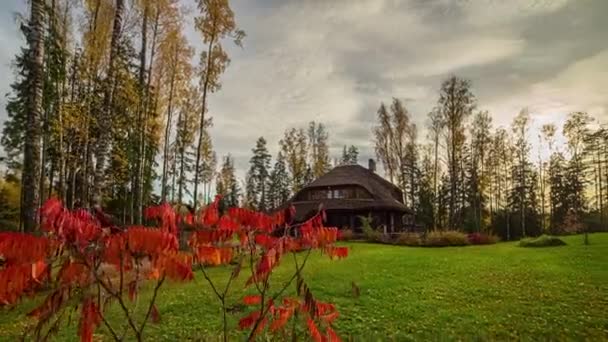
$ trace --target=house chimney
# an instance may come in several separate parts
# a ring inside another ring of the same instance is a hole
[[[368,162],[368,169],[373,172],[377,171],[376,170],[376,164],[374,159],[370,158]]]

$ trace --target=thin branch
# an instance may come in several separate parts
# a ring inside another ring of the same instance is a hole
[[[102,310],[100,308],[99,313],[99,315],[101,318],[103,322],[106,327],[110,332],[115,341],[122,341],[122,338],[117,335],[117,334],[105,317]]]
[[[211,279],[208,275],[206,271],[204,266],[201,263],[198,264],[204,276],[207,281],[211,286],[215,294],[220,300],[222,299],[222,295],[219,292],[215,286],[215,285]]]
[[[305,266],[309,256],[311,254],[312,248],[308,248],[305,258],[300,267],[296,267],[296,271],[292,277],[284,285],[277,293],[271,297],[270,301],[275,302],[278,297],[282,295],[287,288],[291,285],[294,280],[300,276],[301,272]],[[261,322],[266,316],[270,309],[270,305],[264,309],[264,299],[265,291],[260,294],[262,295],[260,311],[262,313],[256,321],[252,330],[248,338],[249,341],[252,341],[256,331],[258,327]],[[265,282],[265,288],[268,284],[268,281]],[[293,252],[294,257],[295,259],[295,252]],[[297,260],[296,263],[297,266]]]
[[[139,336],[143,335],[143,331],[148,320],[154,307],[158,292],[163,283],[165,279],[165,278],[164,274],[163,276],[157,283],[154,289],[153,295],[151,300],[145,317],[143,321],[139,330]]]
[[[42,337],[42,341],[47,341],[50,336],[52,331],[56,329],[59,324],[59,323],[66,311],[66,309],[64,308],[60,315],[59,315],[55,321],[49,328],[47,332],[43,338]],[[39,333],[41,332],[39,332],[35,335],[37,335],[37,338],[39,338]]]
[[[91,269],[93,270],[93,274],[98,284],[100,284],[104,289],[107,292],[113,297],[117,299],[126,317],[129,324],[135,333],[138,340],[142,340],[136,326],[127,307],[126,306],[120,294],[116,293],[106,284],[102,280],[97,273],[96,269]],[[90,264],[89,266],[85,259],[83,259],[86,266],[90,268]]]

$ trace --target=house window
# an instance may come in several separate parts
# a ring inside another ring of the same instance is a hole
[[[313,201],[317,200],[332,199],[363,199],[372,198],[371,194],[368,191],[361,187],[355,186],[350,186],[346,187],[335,187],[315,189],[306,190],[297,196],[297,200],[303,201],[307,200],[311,200]]]
[[[371,196],[368,191],[363,188],[358,187],[354,189],[351,190],[354,190],[353,198],[359,198],[363,199],[367,198],[371,198]]]
[[[309,192],[310,196],[309,196],[311,200],[320,200],[330,198],[329,193],[327,190],[310,190]]]

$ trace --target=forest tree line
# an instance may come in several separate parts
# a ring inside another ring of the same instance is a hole
[[[288,130],[280,143],[280,152],[271,171],[264,140],[258,141],[257,153],[245,185],[236,180],[233,158],[229,155],[218,160],[209,131],[213,124],[208,102],[209,96],[221,89],[221,75],[229,65],[230,59],[224,46],[230,44],[242,45],[245,33],[237,27],[228,0],[195,0],[199,13],[193,21],[204,47],[194,65],[195,51],[184,35],[186,9],[176,0],[88,0],[81,2],[70,0],[32,0],[28,18],[22,17],[19,24],[26,43],[14,60],[15,77],[8,95],[7,114],[1,141],[6,155],[4,161],[8,170],[0,192],[0,206],[5,207],[0,220],[20,222],[27,231],[35,228],[36,209],[47,198],[54,196],[61,198],[68,208],[101,206],[125,223],[141,224],[143,208],[149,204],[167,201],[188,204],[195,210],[212,197],[212,190],[222,194],[230,205],[244,204],[264,211],[278,206],[305,184],[329,169],[329,159],[326,128],[321,124],[311,123],[309,127]],[[358,153],[352,145],[347,151],[350,156]]]
[[[469,80],[451,76],[441,84],[436,105],[427,115],[427,140],[419,142],[416,125],[412,122],[412,115],[401,100],[393,99],[390,105],[381,104],[377,112],[377,122],[373,130],[375,151],[389,179],[400,187],[404,194],[404,203],[416,211],[416,222],[432,229],[463,229],[470,232],[492,231],[507,239],[544,233],[567,233],[606,229],[606,215],[608,208],[608,128],[599,124],[586,112],[570,112],[561,128],[551,123],[543,125],[539,132],[531,132],[532,117],[525,107],[516,115],[509,127],[494,127],[490,113],[479,108]],[[532,137],[537,137],[538,155],[531,154]],[[556,143],[557,134],[562,134],[567,143],[563,147]],[[549,151],[549,157],[543,156],[542,151]]]
[[[321,123],[312,122],[306,127],[288,128],[278,143],[278,152],[273,161],[263,136],[255,144],[245,180],[238,180],[232,156],[217,157],[209,131],[213,124],[208,97],[221,90],[221,76],[231,61],[224,46],[231,43],[241,47],[246,34],[238,28],[228,0],[195,0],[198,12],[193,23],[204,48],[198,56],[185,35],[185,9],[175,0],[32,0],[29,15],[18,22],[26,43],[14,60],[15,76],[6,106],[8,116],[1,139],[8,171],[0,189],[0,220],[21,222],[25,230],[35,229],[37,208],[47,197],[58,196],[68,208],[101,206],[125,223],[141,224],[143,208],[149,204],[168,201],[199,208],[217,192],[231,205],[244,205],[264,212],[280,206],[295,192],[337,164],[358,164],[358,147],[344,146],[340,159],[330,157],[328,129]],[[386,176],[403,190],[405,204],[415,210],[417,222],[429,228],[457,228],[471,231],[494,230],[507,238],[536,234],[544,230],[567,231],[579,225],[605,226],[608,200],[608,131],[583,112],[571,113],[563,127],[545,125],[537,135],[542,149],[550,150],[550,158],[530,155],[530,114],[523,109],[508,128],[493,127],[491,114],[479,109],[469,81],[451,76],[441,85],[436,107],[428,114],[427,139],[421,138],[406,105],[398,99],[379,107],[372,133],[376,157],[383,165]],[[561,132],[567,138],[568,146],[557,146],[555,136]]]
[[[194,199],[209,191],[214,172],[215,158],[208,130],[212,124],[207,97],[221,88],[221,75],[231,61],[223,45],[233,43],[241,46],[245,33],[237,27],[232,11],[227,0],[195,0],[199,14],[195,17],[194,25],[204,46],[197,63],[193,65],[194,50],[184,35],[185,9],[175,0],[84,0],[32,0],[27,18],[21,18],[20,28],[27,43],[14,60],[15,76],[8,99],[7,109],[8,117],[3,129],[2,141],[10,181],[20,187],[20,221],[26,231],[36,227],[36,208],[49,196],[58,196],[70,207],[103,206],[126,222],[141,223],[143,207],[152,202],[182,199],[191,189],[189,184],[194,183]],[[157,179],[161,184],[160,195],[154,194],[154,183]]]

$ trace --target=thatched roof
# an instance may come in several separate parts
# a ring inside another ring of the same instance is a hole
[[[360,165],[343,165],[335,168],[317,179],[305,187],[287,203],[296,206],[296,218],[301,219],[309,215],[311,211],[316,211],[321,204],[325,210],[388,210],[406,213],[411,213],[413,212],[402,203],[402,193],[399,188],[374,172]],[[372,195],[372,199],[326,199],[314,201],[299,201],[295,200],[299,193],[311,189],[322,189],[337,186],[345,186],[348,185],[355,185],[360,186],[366,190]]]

